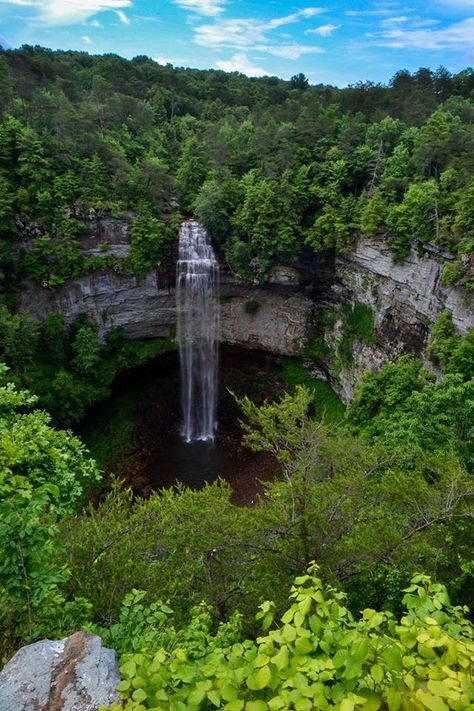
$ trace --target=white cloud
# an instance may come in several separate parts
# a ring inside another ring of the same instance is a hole
[[[175,4],[184,9],[191,11],[197,15],[213,17],[218,15],[223,12],[223,7],[227,0],[173,0]]]
[[[318,35],[323,37],[327,37],[331,35],[335,30],[340,28],[341,25],[325,24],[327,25],[322,25],[313,29],[306,30],[305,33],[306,35],[313,34]]]
[[[390,26],[401,24],[408,22],[409,18],[406,16],[395,16],[393,17],[389,17],[383,20],[382,23],[383,26],[392,27]]]
[[[266,21],[248,18],[234,19],[224,19],[218,20],[211,24],[204,24],[195,27],[194,43],[207,48],[216,49],[227,47],[243,50],[258,45],[267,45],[266,33],[285,25],[295,23],[302,19],[309,18],[323,11],[323,8],[312,7],[303,9],[295,13],[285,16]]]
[[[133,0],[1,0],[8,4],[24,6],[34,8],[37,12],[36,19],[48,25],[67,25],[85,22],[89,18],[100,12],[113,10],[119,12],[121,8],[131,7]]]
[[[115,13],[119,19],[122,24],[126,25],[130,25],[130,20],[125,14],[122,10],[114,10]]]
[[[345,11],[345,15],[350,17],[363,16],[380,16],[391,15],[393,12],[393,10],[386,8],[378,8],[380,9],[366,10],[351,10]]]
[[[319,7],[308,7],[289,15],[279,18],[275,18],[267,23],[268,27],[272,29],[280,27],[280,26],[296,22],[303,18],[310,18],[325,11],[325,8]]]
[[[412,28],[417,28],[433,26],[439,24],[440,24],[440,20],[434,19],[427,19],[425,20],[417,20],[413,22],[412,23]]]
[[[376,36],[374,44],[387,47],[407,49],[440,50],[461,50],[472,49],[474,42],[474,16],[440,29],[423,29],[403,28],[385,29]]]
[[[311,45],[304,45],[296,43],[295,44],[281,45],[258,45],[254,48],[258,51],[265,52],[271,55],[287,59],[297,59],[304,54],[313,53],[319,54],[324,51],[319,47]]]
[[[87,36],[82,36],[82,40],[87,44],[91,44],[92,42],[91,38]]]
[[[104,26],[97,20],[92,20],[92,21],[88,23],[88,26],[96,28],[100,28]]]
[[[228,60],[220,60],[216,62],[216,65],[219,69],[230,72],[240,72],[249,76],[263,76],[269,74],[263,68],[253,65],[245,53],[236,53]]]

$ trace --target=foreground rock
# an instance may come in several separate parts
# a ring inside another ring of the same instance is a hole
[[[7,664],[0,673],[0,711],[96,711],[102,706],[108,706],[114,701],[118,701],[116,687],[119,677],[116,655],[113,650],[103,648],[99,637],[85,632],[78,632],[60,641],[44,640],[22,648]]]

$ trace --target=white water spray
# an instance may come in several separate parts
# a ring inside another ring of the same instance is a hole
[[[177,302],[177,333],[181,370],[181,393],[183,417],[182,434],[186,442],[197,440],[213,440],[216,426],[218,351],[218,266],[206,231],[195,221],[182,222],[179,238],[179,258],[177,264],[176,298]]]

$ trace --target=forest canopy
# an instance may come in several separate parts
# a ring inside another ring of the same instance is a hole
[[[366,82],[343,89],[327,86],[311,86],[300,75],[287,82],[273,77],[253,79],[237,73],[177,69],[140,56],[128,61],[116,55],[92,56],[82,52],[64,52],[25,46],[19,50],[0,51],[0,169],[1,267],[5,289],[27,276],[53,286],[89,270],[110,267],[130,273],[144,273],[168,255],[176,230],[176,212],[195,214],[211,233],[231,267],[243,278],[264,280],[274,265],[291,264],[304,244],[316,250],[347,249],[359,234],[387,240],[396,258],[402,259],[412,248],[428,244],[454,256],[445,270],[445,281],[473,287],[469,258],[473,244],[474,73],[471,68],[452,76],[446,69],[397,72],[387,86]],[[83,220],[90,210],[128,216],[132,223],[132,253],[129,259],[118,260],[110,255],[84,256],[80,241],[85,232]]]

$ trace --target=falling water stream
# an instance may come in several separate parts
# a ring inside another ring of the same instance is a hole
[[[177,302],[177,334],[181,368],[182,436],[186,442],[200,441],[213,441],[216,425],[218,354],[218,267],[209,238],[205,230],[195,221],[182,222],[179,238],[179,256],[177,264],[176,296]]]

